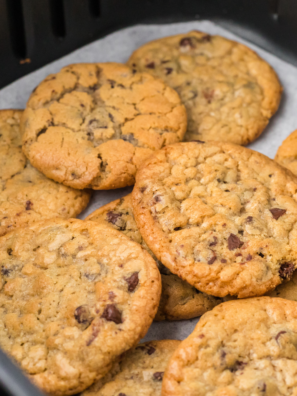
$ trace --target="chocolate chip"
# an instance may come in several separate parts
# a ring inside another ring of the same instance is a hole
[[[156,381],[162,381],[164,373],[165,372],[155,372],[153,375],[153,379]]]
[[[224,360],[227,354],[226,353],[224,350],[222,350],[220,356],[221,359]]]
[[[166,68],[165,69],[165,74],[168,75],[172,73],[173,69],[169,67],[168,67]]]
[[[177,231],[182,230],[182,227],[176,227],[175,226],[174,231]]]
[[[277,208],[273,208],[271,209],[270,210],[270,211],[274,219],[277,220],[286,213],[286,210],[284,209]]]
[[[118,394],[118,396],[127,396],[127,395],[121,392],[121,393]]]
[[[112,89],[113,89],[116,83],[116,81],[109,79],[108,81],[110,84]]]
[[[197,39],[197,41],[201,43],[210,42],[212,40],[212,36],[207,34],[207,35],[202,36],[202,37]]]
[[[48,128],[44,128],[42,129],[37,133],[36,137],[38,137],[43,134],[46,133],[47,129]]]
[[[200,334],[198,337],[198,338],[202,339],[206,336],[204,334]]]
[[[114,304],[107,304],[105,308],[103,313],[101,317],[102,318],[106,319],[107,321],[111,321],[117,324],[123,323],[122,322],[122,313],[118,310]]]
[[[247,262],[248,261],[252,260],[252,255],[248,254],[246,258]]]
[[[124,230],[125,228],[126,223],[125,222],[123,218],[122,220],[122,213],[112,211],[108,211],[106,215],[106,218],[108,222],[113,224],[120,230]]]
[[[4,276],[9,276],[9,275],[12,271],[12,269],[9,269],[2,266],[1,269],[1,274]]]
[[[279,276],[283,279],[290,279],[295,269],[294,264],[290,262],[286,262],[286,263],[281,264],[279,271]]]
[[[116,294],[112,291],[111,290],[108,294],[109,298],[109,300],[114,301],[114,300],[116,296]]]
[[[228,248],[230,251],[241,247],[244,243],[235,235],[231,233],[228,239]]]
[[[275,340],[278,341],[278,339],[281,335],[286,333],[286,331],[281,331],[276,335]]]
[[[253,217],[252,216],[248,216],[246,219],[246,223],[249,223],[253,221]]]
[[[94,133],[92,131],[88,131],[90,132],[87,132],[88,139],[89,141],[93,141],[94,139]]]
[[[147,352],[148,355],[152,355],[156,350],[153,346],[149,346]]]
[[[89,307],[86,305],[82,305],[78,307],[77,307],[74,312],[74,317],[76,321],[80,324],[85,324],[90,325],[93,319],[93,318],[91,315]]]
[[[214,90],[212,89],[206,89],[202,91],[202,93],[204,97],[208,103],[209,105],[212,101],[214,96]]]
[[[153,198],[156,203],[159,202],[161,202],[161,196],[159,195],[155,195]]]
[[[221,259],[221,263],[227,263],[227,260],[225,259]]]
[[[142,194],[147,188],[148,187],[140,187],[139,189]]]
[[[12,256],[10,255],[12,255],[12,250],[13,249],[9,248],[7,250],[8,255]]]
[[[212,252],[212,256],[208,261],[207,263],[210,265],[214,263],[216,259],[216,255],[214,251],[210,251]]]
[[[266,383],[262,382],[258,387],[259,391],[264,392],[266,391]]]
[[[113,122],[114,122],[114,118],[112,114],[110,113],[108,113],[109,119]]]
[[[239,257],[243,255],[241,253],[237,253],[236,252],[235,257]]]
[[[87,342],[86,343],[87,346],[91,345],[91,343],[95,340],[99,333],[100,329],[100,323],[94,323],[93,321],[92,328],[92,332],[91,336]]]
[[[133,292],[137,286],[139,282],[139,279],[138,272],[134,272],[130,277],[126,278],[125,279],[125,280],[128,284],[128,290],[129,292]]]
[[[215,235],[213,241],[208,245],[210,246],[216,246],[217,244],[218,239]]]
[[[247,363],[240,361],[236,361],[234,365],[230,368],[229,369],[232,373],[237,371],[239,370],[243,370],[244,368],[247,364]]]
[[[192,140],[189,142],[196,142],[202,144],[206,143],[204,142],[206,141],[196,140]]]
[[[184,37],[186,38],[181,39],[179,45],[182,47],[186,47],[195,48],[195,46],[192,38],[188,37]]]
[[[243,235],[244,231],[243,230],[239,230],[238,233],[241,235]]]
[[[155,64],[153,61],[147,64],[146,65],[145,67],[150,69],[154,69],[155,68]]]

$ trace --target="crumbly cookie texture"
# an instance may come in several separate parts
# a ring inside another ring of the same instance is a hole
[[[170,361],[163,379],[162,396],[209,396],[223,396],[297,395],[297,353],[296,349],[297,337],[297,303],[278,298],[261,297],[251,299],[232,301],[221,304],[203,316],[190,336],[180,344]]]
[[[21,110],[0,110],[0,237],[19,226],[26,226],[40,220],[58,217],[66,218],[75,217],[87,206],[90,196],[89,192],[75,190],[57,183],[49,179],[32,167],[30,163],[22,152],[21,144],[20,125]]]
[[[282,143],[278,150],[274,159],[277,162],[281,165],[288,169],[295,175],[297,175],[297,130],[296,130],[290,134]]]
[[[272,116],[278,108],[281,96],[282,89],[277,76],[273,69],[253,51],[246,46],[219,36],[214,36],[198,31],[163,38],[147,43],[135,51],[128,62],[135,70],[148,72],[155,76],[162,78],[166,83],[177,91],[186,107],[188,116],[188,128],[185,139],[190,140],[196,139],[225,141],[243,145],[247,144],[257,138],[264,129]]]
[[[0,346],[17,361],[21,368],[26,371],[33,381],[46,392],[55,395],[70,395],[82,391],[106,374],[117,357],[138,343],[150,326],[158,307],[161,290],[160,274],[154,261],[146,251],[121,233],[108,227],[87,221],[55,219],[31,225],[24,234],[23,229],[18,229],[0,238],[0,274],[1,280],[0,303]]]
[[[137,174],[136,182],[132,195],[132,201],[135,220],[144,240],[159,260],[173,272],[203,292],[220,297],[235,295],[240,298],[261,295],[273,289],[284,280],[290,279],[297,264],[297,180],[293,174],[265,156],[252,150],[228,143],[216,142],[191,142],[167,146],[150,157]]]
[[[162,284],[162,293],[159,308],[154,321],[171,320],[182,320],[189,319],[200,316],[223,301],[220,299],[201,292],[187,282],[170,272],[165,266],[160,263],[144,241],[138,229],[133,215],[131,194],[122,198],[114,201],[96,210],[87,217],[87,220],[95,221],[102,224],[108,225],[122,232],[136,242],[142,245],[157,262],[161,274]]]
[[[168,144],[181,141],[186,131],[187,118],[185,108],[176,92],[162,81],[146,73],[134,73],[125,65],[114,63],[102,63],[100,64],[76,64],[65,67],[59,73],[48,76],[32,93],[27,105],[22,122],[23,130],[23,151],[34,166],[50,178],[66,185],[79,189],[90,187],[94,189],[109,189],[118,188],[134,184],[135,173],[142,161],[154,151]]]
[[[82,396],[143,396],[161,396],[161,390],[163,377],[167,364],[173,353],[180,344],[180,341],[174,340],[161,340],[157,341],[152,341],[141,344],[126,353],[115,369],[117,373],[102,386],[101,382],[96,383],[84,392]]]

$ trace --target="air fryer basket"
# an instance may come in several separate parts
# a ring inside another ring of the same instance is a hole
[[[201,19],[209,19],[214,21],[285,60],[297,66],[297,46],[295,38],[297,34],[297,5],[296,0],[0,0],[0,88],[54,60],[96,39],[125,26],[140,23],[161,23]],[[42,394],[8,358],[0,349],[0,394],[18,396],[42,396]]]

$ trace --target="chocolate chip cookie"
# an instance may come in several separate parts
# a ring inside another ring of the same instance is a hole
[[[185,139],[189,141],[195,139],[224,141],[244,145],[254,140],[260,135],[279,106],[282,89],[276,74],[272,68],[253,51],[244,45],[219,36],[214,36],[198,31],[163,38],[147,43],[135,51],[130,58],[128,64],[136,70],[148,72],[155,76],[162,78],[166,83],[177,91],[186,107],[188,116],[188,128]]]
[[[169,320],[178,320],[189,319],[200,316],[221,302],[222,300],[201,292],[177,276],[172,273],[164,266],[159,262],[144,241],[138,229],[134,219],[132,208],[131,196],[130,194],[125,197],[112,202],[98,209],[89,215],[87,219],[108,225],[122,232],[136,242],[142,245],[157,262],[161,273],[162,283],[162,293],[159,308],[154,321]]]
[[[261,295],[273,289],[282,282],[290,278],[297,265],[297,179],[293,174],[262,154],[246,148],[228,143],[216,142],[203,143],[203,142],[180,143],[166,147],[150,157],[137,174],[135,187],[132,193],[133,212],[138,227],[146,243],[160,261],[173,272],[203,292],[220,297],[230,294],[240,298]]]
[[[101,63],[99,64],[77,64],[64,67],[59,73],[48,76],[33,92],[27,104],[22,125],[24,130],[23,143],[24,152],[34,166],[51,179],[75,188],[110,189],[123,187],[134,184],[135,173],[142,161],[156,150],[168,144],[182,140],[186,130],[186,111],[177,93],[162,81],[146,73],[139,73],[132,71],[125,65],[114,63]]]
[[[296,130],[290,134],[282,143],[278,150],[274,159],[277,162],[281,165],[290,170],[293,174],[297,175],[297,130]]]
[[[277,298],[261,297],[237,301],[232,301],[221,304],[203,316],[190,336],[180,344],[170,361],[164,376],[162,391],[162,396],[226,395],[230,396],[271,395],[297,395],[297,353],[296,349],[297,337],[297,303]]]
[[[163,340],[161,341],[152,341],[141,344],[126,353],[116,368],[117,374],[110,378],[102,387],[102,382],[96,383],[84,392],[81,396],[131,396],[148,395],[161,396],[162,379],[168,362],[176,348],[180,345],[180,341],[174,340]]]
[[[24,234],[23,229],[17,229],[0,238],[0,273],[1,281],[0,302],[0,345],[19,365],[29,375],[30,379],[47,393],[58,395],[70,395],[82,391],[106,374],[116,359],[124,352],[137,344],[147,331],[157,311],[161,290],[160,274],[154,261],[147,252],[120,232],[94,222],[71,219],[52,219],[29,226]]]
[[[26,226],[40,220],[57,217],[68,218],[75,217],[87,206],[90,196],[89,192],[75,190],[57,183],[47,178],[33,167],[22,152],[21,144],[20,125],[21,110],[0,110],[0,237],[19,226]]]

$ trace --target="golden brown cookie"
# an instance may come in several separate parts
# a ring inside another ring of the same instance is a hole
[[[244,396],[281,395],[292,396],[297,394],[297,353],[296,349],[297,339],[297,303],[279,298],[260,297],[251,299],[232,301],[221,304],[203,316],[190,336],[180,344],[170,360],[164,375],[162,389],[162,396]]]
[[[137,71],[148,72],[155,76],[163,79],[166,83],[177,91],[186,107],[188,116],[188,128],[185,139],[189,141],[197,139],[225,141],[243,145],[253,141],[261,134],[272,116],[278,108],[281,96],[282,89],[276,74],[272,68],[252,50],[244,45],[219,36],[214,36],[198,31],[162,38],[145,44],[135,51],[130,58],[128,64]]]
[[[146,396],[161,396],[161,391],[163,375],[169,360],[176,349],[179,345],[181,341],[173,340],[161,340],[157,341],[152,341],[141,344],[124,354],[120,362],[112,369],[117,373],[109,378],[94,384],[81,395],[83,396],[137,396],[141,395]]]
[[[159,308],[154,321],[167,320],[180,320],[189,319],[200,316],[221,302],[221,299],[211,296],[201,292],[191,285],[172,273],[164,266],[159,262],[144,241],[139,231],[135,222],[132,209],[131,194],[125,197],[114,201],[96,210],[87,217],[87,220],[91,220],[103,224],[108,225],[122,232],[133,240],[143,246],[157,262],[161,273],[162,283],[162,293]]]
[[[0,238],[0,347],[12,356],[35,384],[51,395],[70,395],[82,391],[105,375],[121,354],[137,344],[146,333],[157,311],[161,290],[161,279],[156,264],[147,252],[120,232],[94,222],[71,219],[53,219],[31,225],[25,229],[17,229]]]
[[[297,175],[297,130],[296,130],[290,134],[282,143],[278,150],[274,159],[277,162],[281,165],[290,170],[293,174]]]
[[[241,298],[264,294],[292,276],[293,272],[297,265],[297,180],[293,174],[262,154],[246,148],[228,143],[214,142],[193,142],[175,144],[158,151],[147,160],[137,174],[135,186],[132,193],[133,212],[138,227],[146,243],[160,261],[173,272],[203,292],[220,297],[230,294]]]
[[[65,67],[58,73],[48,76],[33,92],[27,104],[22,123],[24,131],[23,138],[23,150],[33,165],[51,179],[75,188],[111,189],[123,187],[134,184],[135,173],[142,161],[156,150],[168,144],[182,140],[186,130],[186,111],[177,93],[162,81],[146,73],[134,73],[125,65],[114,63],[100,63],[96,64],[76,64]]]
[[[20,118],[23,112],[20,110],[0,110],[0,236],[20,226],[26,226],[40,220],[58,217],[66,218],[75,217],[87,206],[90,196],[89,192],[85,191],[80,191],[64,186],[46,178],[43,174],[33,168],[22,152],[21,144],[20,125]]]

